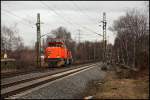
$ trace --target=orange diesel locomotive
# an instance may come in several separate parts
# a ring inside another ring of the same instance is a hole
[[[71,51],[68,50],[65,45],[63,41],[58,39],[50,39],[52,40],[48,41],[48,45],[45,49],[44,57],[44,61],[48,64],[49,67],[59,66],[62,65],[66,65],[64,66],[71,64],[73,60],[72,61],[72,56]]]

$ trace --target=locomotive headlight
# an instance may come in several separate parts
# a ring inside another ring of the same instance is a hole
[[[60,56],[57,56],[57,58],[60,58]]]

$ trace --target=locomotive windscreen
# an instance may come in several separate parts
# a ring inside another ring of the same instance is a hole
[[[63,47],[64,43],[65,42],[61,39],[49,39],[48,38],[47,43],[49,47]]]
[[[61,39],[55,39],[49,38],[48,40],[47,38],[47,43],[52,42],[65,42]]]

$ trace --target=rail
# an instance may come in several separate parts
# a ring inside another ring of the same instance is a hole
[[[4,59],[1,59],[1,62],[13,62],[17,60],[15,59],[8,58]]]
[[[57,79],[59,79],[72,74],[79,72],[83,70],[84,70],[88,69],[97,65],[98,63],[94,64],[88,65],[82,67],[76,68],[69,70],[58,73],[52,75],[48,75],[41,77],[36,78],[31,80],[24,81],[20,83],[16,83],[12,85],[10,85],[10,84],[4,87],[5,86],[1,86],[3,87],[1,90],[1,94],[2,98],[7,98],[11,96],[12,97],[19,93],[21,93],[29,90],[36,87],[40,86],[49,82],[51,82]]]

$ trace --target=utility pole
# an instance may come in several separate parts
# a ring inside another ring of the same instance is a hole
[[[78,39],[80,45],[80,29],[78,30],[79,34],[79,35]]]
[[[78,44],[79,50],[81,50],[80,39],[80,29],[78,29],[78,33],[79,31],[78,36]],[[79,59],[81,59],[81,54],[79,54]]]
[[[102,48],[103,53],[102,58],[103,56],[103,62],[106,62],[106,58],[107,54],[106,56],[107,52],[107,45],[106,32],[106,23],[107,25],[106,18],[106,14],[107,13],[103,12],[103,20],[101,21],[103,24],[102,28],[103,30],[103,35],[98,34],[103,37]],[[100,24],[99,26],[101,26]]]
[[[45,41],[43,37],[42,46],[44,50],[44,47]]]
[[[107,24],[106,19],[106,14],[107,13],[103,12],[103,22],[102,20],[103,26],[103,61],[106,62],[106,50],[107,48],[106,49],[107,44],[106,35],[106,22]]]
[[[41,54],[40,56],[41,52],[41,39],[40,26],[40,13],[38,13],[37,16],[37,21],[36,25],[37,29],[37,44],[36,42],[37,48],[37,66],[40,67],[41,67]]]
[[[96,45],[95,45],[97,42],[96,40],[94,44],[93,50],[94,48],[94,61],[96,57]]]

